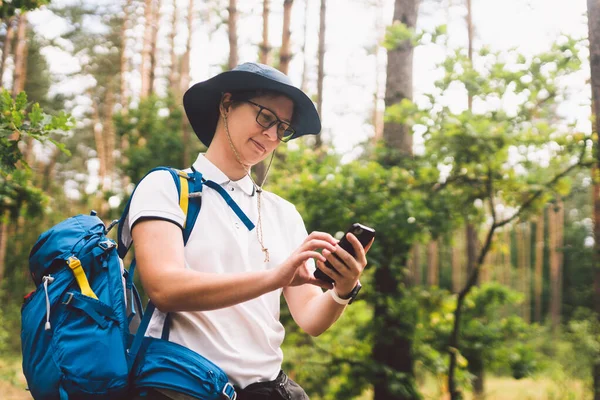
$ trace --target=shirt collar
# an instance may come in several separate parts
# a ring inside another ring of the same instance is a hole
[[[246,175],[238,181],[232,181],[216,166],[201,153],[200,153],[193,165],[194,169],[201,173],[205,179],[213,181],[220,185],[224,185],[230,182],[240,187],[243,192],[250,196],[254,194],[255,190],[254,185],[250,177]]]

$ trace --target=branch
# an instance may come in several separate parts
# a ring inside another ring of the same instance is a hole
[[[547,183],[541,188],[534,192],[512,216],[495,224],[495,228],[501,227],[511,222],[519,217],[525,210],[529,208],[534,201],[538,198],[550,187],[554,185],[562,178],[568,175],[574,170],[578,168],[582,168],[589,167],[593,166],[593,162],[583,162],[583,153],[580,157],[580,161],[570,166],[555,176],[552,180]],[[582,153],[585,151],[585,143],[584,146]]]

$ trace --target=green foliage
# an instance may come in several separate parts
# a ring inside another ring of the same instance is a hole
[[[47,141],[51,142],[61,150],[68,153],[62,144],[51,138],[49,134],[70,129],[73,123],[72,119],[64,113],[52,116],[45,114],[37,103],[30,106],[27,101],[27,95],[22,91],[14,100],[8,91],[3,89],[0,93],[0,217],[5,216],[5,212],[9,211],[14,216],[18,215],[22,207],[26,206],[26,212],[31,216],[41,213],[45,200],[45,196],[43,192],[32,184],[32,173],[28,168],[19,144],[21,142],[36,140],[43,143]],[[24,165],[24,169],[16,170],[19,164]]]
[[[458,354],[458,366],[464,370],[470,370],[470,363],[479,363],[499,369],[510,367],[516,378],[531,375],[535,370],[536,364],[532,347],[522,343],[531,333],[529,326],[521,318],[511,314],[510,310],[522,301],[522,296],[506,287],[496,283],[489,283],[473,289],[466,299],[461,318],[459,349],[454,349]],[[419,288],[412,294],[419,300],[419,321],[415,344],[422,368],[437,375],[447,373],[448,366],[446,360],[447,346],[454,322],[455,296],[443,290],[432,288],[426,290]],[[468,376],[463,373],[460,379],[464,382]]]
[[[394,23],[386,28],[386,34],[383,41],[382,46],[388,50],[394,50],[407,45],[414,47],[418,45],[424,45],[432,43],[441,43],[445,42],[447,33],[447,25],[441,25],[434,28],[432,32],[424,31],[417,32],[415,29],[409,27],[405,24],[395,20]]]
[[[201,148],[198,140],[192,138],[194,144],[184,149],[181,130],[183,114],[180,108],[175,106],[173,97],[159,98],[152,96],[141,101],[139,107],[130,109],[128,113],[120,114],[115,117],[115,123],[118,137],[125,137],[130,145],[124,153],[126,161],[121,168],[133,182],[137,182],[152,168],[163,165],[178,168],[187,168],[183,164],[183,155],[185,150],[191,155],[195,156]]]
[[[7,90],[3,89],[0,93],[0,174],[5,175],[14,170],[19,162],[25,162],[18,143],[29,137],[41,142],[49,141],[63,151],[67,152],[63,145],[49,136],[50,133],[68,130],[73,126],[73,121],[70,116],[62,112],[52,116],[45,114],[37,102],[30,106],[27,101],[27,93],[21,92],[14,100]]]
[[[33,10],[42,6],[50,3],[50,0],[13,0],[11,1],[6,1],[0,2],[0,15],[3,20],[14,15],[18,9],[23,12]]]

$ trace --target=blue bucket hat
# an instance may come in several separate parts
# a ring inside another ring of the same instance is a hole
[[[186,114],[194,131],[203,144],[209,146],[214,135],[219,117],[219,104],[223,93],[254,90],[264,90],[277,92],[290,98],[294,104],[294,111],[292,121],[292,127],[296,130],[291,139],[310,134],[318,134],[321,129],[321,122],[317,111],[311,99],[299,89],[293,86],[289,77],[278,70],[263,64],[249,62],[237,66],[232,70],[224,72],[205,81],[195,84],[187,90],[183,97],[183,103]]]

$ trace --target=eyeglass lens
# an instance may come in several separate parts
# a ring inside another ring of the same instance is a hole
[[[267,129],[278,123],[277,130],[277,134],[279,139],[284,139],[292,136],[294,132],[288,123],[281,121],[269,110],[261,106],[258,113],[257,117],[257,121],[263,128]]]

